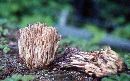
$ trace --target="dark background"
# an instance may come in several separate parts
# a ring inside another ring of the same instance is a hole
[[[77,26],[80,28],[86,28],[85,24],[86,25],[89,24],[94,25],[98,28],[108,33],[112,33],[114,35],[125,38],[130,39],[130,27],[129,29],[130,23],[129,25],[130,17],[130,1],[128,0],[86,0],[0,0],[0,15],[1,23],[5,21],[7,21],[11,23],[12,24],[17,24],[19,28],[21,27],[25,27],[26,25],[27,24],[37,22],[44,22],[50,25],[58,24],[61,12],[65,9],[66,9],[69,11],[67,17],[66,24]]]

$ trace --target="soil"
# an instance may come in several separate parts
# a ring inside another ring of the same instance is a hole
[[[77,71],[76,71],[69,69],[60,69],[49,67],[45,69],[39,69],[41,68],[34,70],[29,70],[26,66],[18,56],[18,53],[13,53],[15,54],[1,54],[0,59],[0,64],[1,64],[0,66],[4,68],[3,69],[0,73],[0,80],[2,80],[9,76],[10,76],[17,73],[17,74],[28,75],[28,74],[30,75],[34,75],[35,77],[34,81],[99,81],[99,78],[95,78],[88,76],[84,73]]]

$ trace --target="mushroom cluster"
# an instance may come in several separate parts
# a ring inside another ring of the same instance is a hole
[[[53,27],[49,27],[45,24],[37,23],[29,25],[28,26],[28,27],[23,28],[19,30],[18,46],[19,48],[19,57],[23,59],[27,65],[27,67],[31,68],[35,68],[42,67],[42,68],[50,64],[54,59],[56,51],[58,47],[58,43],[60,39],[60,35],[58,35],[57,30]]]
[[[76,48],[67,48],[64,53],[64,57],[63,58],[59,58],[61,59],[58,63],[59,66],[64,67],[75,67],[84,69],[85,72],[90,75],[96,75],[97,77],[101,77],[106,75],[113,74],[117,73],[117,72],[122,70],[123,62],[121,58],[119,58],[118,54],[109,47],[107,47],[98,51],[84,52],[81,51]]]

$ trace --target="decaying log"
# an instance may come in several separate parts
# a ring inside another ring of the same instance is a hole
[[[110,46],[105,48],[98,51],[84,52],[81,51],[76,48],[66,48],[66,49],[62,57],[58,59],[57,65],[58,64],[61,68],[68,67],[76,67],[80,69],[81,68],[82,70],[83,68],[85,72],[90,75],[96,75],[98,77],[107,76],[105,75],[113,74],[117,73],[117,72],[122,70],[123,66],[123,62],[122,60],[115,51],[111,50]]]
[[[23,28],[19,30],[19,36],[18,40],[19,54],[20,58],[22,58],[25,62],[27,65],[27,67],[32,68],[36,68],[41,67],[43,68],[48,65],[54,60],[55,54],[56,51],[58,47],[58,43],[60,38],[60,35],[58,35],[57,30],[53,27],[49,27],[45,24],[37,23],[30,25],[27,27]]]

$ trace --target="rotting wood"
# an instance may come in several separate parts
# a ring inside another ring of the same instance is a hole
[[[115,51],[111,50],[110,46],[105,48],[98,51],[84,52],[81,51],[76,48],[66,48],[64,53],[62,57],[57,59],[58,61],[56,62],[57,66],[58,64],[61,68],[76,67],[80,69],[84,69],[85,72],[89,75],[96,75],[98,77],[106,76],[112,74],[116,74],[118,71],[122,71],[123,67],[123,61],[118,55]]]
[[[18,46],[19,48],[19,57],[23,59],[27,65],[27,67],[32,68],[36,68],[41,67],[43,68],[48,65],[54,60],[55,54],[58,47],[58,43],[60,39],[60,34],[59,36],[57,30],[53,27],[49,27],[45,24],[38,23],[34,23],[36,24],[28,25],[28,27],[23,28],[19,30]]]

